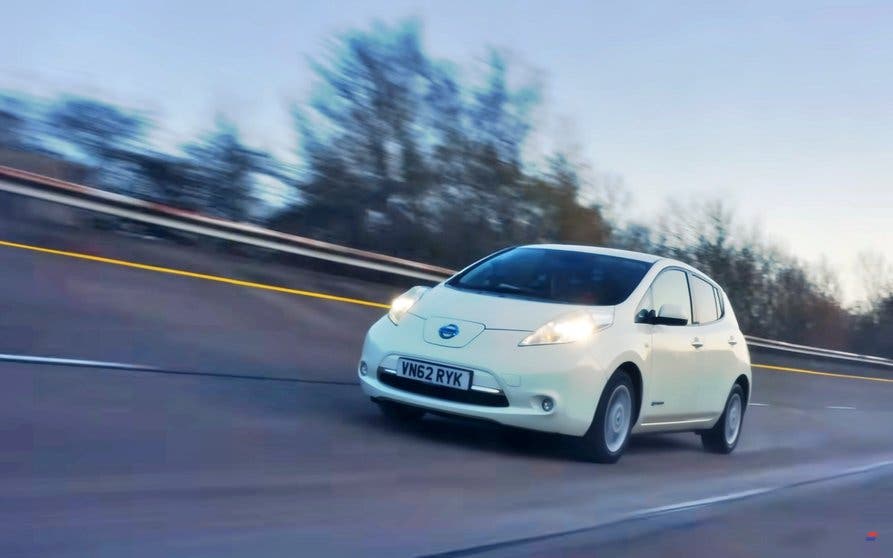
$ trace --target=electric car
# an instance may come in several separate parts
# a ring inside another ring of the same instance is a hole
[[[427,412],[488,420],[508,426],[573,436],[584,459],[611,464],[621,458],[631,434],[690,430],[699,434],[706,450],[730,454],[738,443],[751,389],[750,356],[728,298],[720,286],[698,270],[679,261],[636,252],[574,245],[532,245],[509,248],[488,256],[433,287],[415,286],[394,300],[388,313],[369,328],[357,368],[361,387],[389,418],[406,421],[419,419]]]

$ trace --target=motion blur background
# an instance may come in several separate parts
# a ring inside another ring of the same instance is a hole
[[[686,556],[891,556],[893,529],[893,359],[893,334],[893,3],[844,1],[679,2],[340,0],[301,2],[35,0],[3,3],[0,21],[0,556],[70,557],[245,556]],[[386,421],[357,386],[357,359],[366,333],[396,295],[412,284],[431,284],[452,270],[506,245],[558,241],[637,249],[677,257],[706,271],[728,291],[753,359],[753,389],[741,442],[732,456],[706,454],[693,433],[636,437],[616,467],[575,461],[565,439],[431,416],[410,425]]]
[[[634,7],[577,2],[416,2],[241,5],[227,2],[153,3],[88,1],[75,4],[21,3],[5,7],[0,62],[0,164],[197,212],[448,267],[458,267],[508,244],[564,242],[612,246],[669,255],[702,268],[727,289],[745,333],[774,339],[893,357],[893,186],[893,103],[891,11],[890,3],[806,2],[749,4],[747,8],[664,4]],[[134,225],[108,218],[90,220],[91,226],[133,232]],[[139,233],[165,238],[166,232],[142,228]]]

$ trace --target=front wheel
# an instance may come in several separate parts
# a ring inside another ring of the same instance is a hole
[[[723,414],[712,429],[701,433],[702,443],[705,449],[714,453],[727,454],[731,453],[737,445],[743,424],[743,419],[745,408],[745,398],[743,390],[740,384],[735,384],[730,393]]]
[[[600,463],[615,463],[621,456],[627,445],[633,420],[635,396],[635,389],[628,373],[619,369],[610,379],[603,391],[590,428],[578,442],[579,452],[584,460]]]

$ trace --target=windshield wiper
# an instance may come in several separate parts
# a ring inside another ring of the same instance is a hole
[[[458,287],[480,292],[502,294],[521,295],[521,296],[537,298],[543,298],[542,293],[536,290],[505,283],[501,283],[494,286],[472,286],[459,284]]]
[[[505,283],[501,283],[494,288],[501,292],[514,293],[521,293],[536,296],[540,295],[540,293],[533,289]]]

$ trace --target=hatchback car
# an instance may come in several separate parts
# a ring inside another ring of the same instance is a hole
[[[598,462],[615,462],[625,450],[630,434],[677,431],[697,431],[708,450],[729,454],[738,444],[751,387],[749,352],[726,294],[711,278],[682,262],[636,252],[572,245],[532,245],[509,248],[484,258],[432,288],[415,286],[394,300],[387,315],[372,325],[366,336],[358,369],[361,387],[389,418],[414,421],[429,411],[495,421],[503,425],[574,436],[584,458]]]

